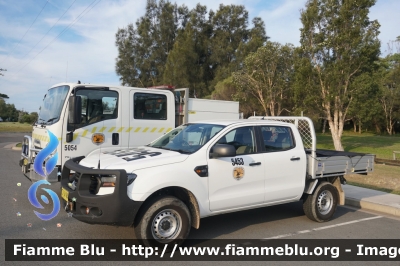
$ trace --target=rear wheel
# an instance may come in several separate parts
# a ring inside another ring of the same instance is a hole
[[[189,211],[186,205],[180,200],[171,196],[166,196],[153,201],[146,206],[143,213],[138,218],[138,220],[134,227],[137,239],[143,244],[147,246],[160,246],[166,244],[176,244],[180,245],[187,237],[190,231],[191,219]]]
[[[303,209],[307,217],[312,220],[318,222],[325,222],[330,220],[333,216],[335,212],[338,203],[339,195],[337,189],[331,183],[327,182],[322,182],[315,190],[313,194],[307,195],[303,203]]]

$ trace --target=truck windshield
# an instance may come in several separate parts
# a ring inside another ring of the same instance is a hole
[[[38,119],[38,123],[41,124],[50,125],[56,123],[60,118],[61,110],[65,101],[67,95],[69,90],[69,86],[65,85],[63,86],[55,87],[48,90],[47,94],[44,97],[42,105],[40,108]]]
[[[221,130],[225,127],[221,125],[211,124],[195,124],[186,124],[178,127],[149,144],[150,147],[158,148],[176,151],[183,153],[194,153],[207,143],[211,139]]]

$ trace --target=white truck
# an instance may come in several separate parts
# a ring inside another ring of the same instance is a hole
[[[38,120],[33,126],[32,136],[24,136],[21,155],[19,163],[23,172],[33,181],[45,179],[51,182],[59,181],[64,163],[71,158],[81,156],[87,156],[101,145],[102,150],[135,147],[147,144],[181,124],[206,119],[239,119],[239,102],[189,98],[189,88],[175,89],[170,86],[161,86],[157,88],[141,88],[69,83],[60,83],[50,88],[44,98],[40,110]],[[48,164],[49,172],[45,175],[39,175],[33,166],[37,154],[50,143],[50,131],[58,141],[57,148],[53,151],[49,151],[46,158],[40,160],[48,162],[53,158],[54,168]]]
[[[181,244],[188,236],[191,227],[199,228],[201,218],[224,213],[292,202],[302,200],[305,214],[311,219],[318,222],[328,221],[334,214],[337,204],[344,204],[344,193],[341,186],[345,182],[344,175],[350,173],[366,174],[374,169],[374,155],[321,150],[316,150],[316,138],[312,121],[304,117],[271,117],[267,119],[226,120],[189,123],[180,126],[143,147],[110,151],[98,151],[90,156],[74,158],[66,162],[62,173],[61,184],[61,195],[67,212],[71,212],[74,218],[90,224],[100,224],[133,226],[137,238],[146,245]]]

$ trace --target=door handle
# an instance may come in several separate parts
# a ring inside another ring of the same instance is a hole
[[[300,160],[300,157],[293,157],[289,160],[294,161]]]
[[[112,136],[112,145],[119,145],[119,134],[117,133],[113,133]]]
[[[261,165],[261,162],[258,162],[254,163],[250,163],[249,166],[252,166]]]

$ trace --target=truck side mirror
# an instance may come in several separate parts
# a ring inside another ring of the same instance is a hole
[[[69,96],[69,103],[68,122],[70,124],[79,124],[81,123],[82,109],[82,100],[80,96],[73,95],[75,96]]]
[[[215,144],[210,153],[210,158],[227,157],[235,157],[236,155],[236,150],[234,146],[233,145],[223,144]]]

